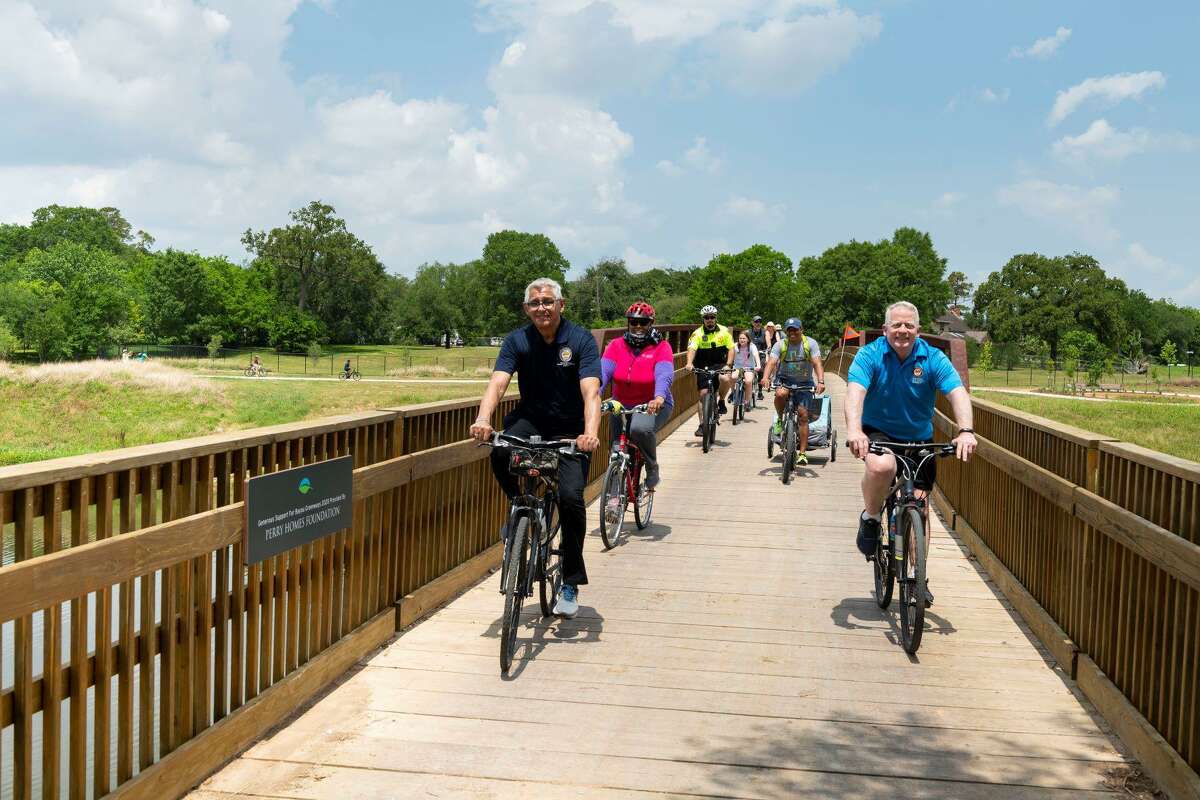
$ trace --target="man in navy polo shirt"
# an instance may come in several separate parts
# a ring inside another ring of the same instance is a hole
[[[862,483],[864,510],[860,516],[856,546],[868,559],[874,554],[880,533],[882,510],[897,467],[894,456],[869,454],[869,442],[877,440],[907,443],[933,441],[933,416],[936,391],[947,395],[960,429],[954,441],[959,459],[967,461],[976,448],[971,400],[948,356],[919,338],[919,312],[913,304],[901,301],[890,305],[885,312],[884,335],[858,351],[849,370],[845,402],[848,447],[856,457],[867,460]],[[920,497],[932,489],[936,474],[934,458],[927,460],[915,483]],[[933,601],[927,589],[927,604]]]
[[[550,278],[539,278],[526,287],[524,309],[531,323],[506,335],[477,418],[469,430],[476,439],[484,442],[492,435],[491,416],[509,386],[513,373],[517,373],[520,397],[517,407],[502,421],[506,432],[524,438],[539,435],[546,439],[575,437],[578,449],[586,454],[595,450],[599,445],[601,358],[591,331],[562,318],[564,303],[560,285]],[[589,460],[584,454],[577,458],[561,460],[559,474],[559,504],[563,536],[563,585],[553,613],[570,618],[578,612],[578,586],[588,583],[583,557],[583,545],[586,532],[586,509],[583,497]],[[491,462],[494,473],[509,499],[518,493],[518,480],[508,472],[508,453],[493,449]]]

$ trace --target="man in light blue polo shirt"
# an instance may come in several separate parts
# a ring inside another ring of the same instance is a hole
[[[960,430],[954,441],[959,459],[967,461],[976,448],[971,400],[948,356],[919,338],[919,310],[909,302],[896,302],[885,311],[884,336],[859,350],[849,370],[845,403],[848,447],[855,456],[867,462],[862,484],[864,508],[859,521],[857,547],[868,559],[874,554],[880,533],[882,510],[897,467],[894,456],[869,454],[870,441],[921,442],[933,441],[933,417],[935,397],[939,391],[947,396]],[[935,459],[928,459],[915,482],[920,497],[932,489],[935,476]]]

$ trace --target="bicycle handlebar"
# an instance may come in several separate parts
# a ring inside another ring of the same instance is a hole
[[[488,441],[482,442],[479,446],[486,446],[504,448],[519,447],[532,450],[557,450],[565,455],[575,455],[577,451],[576,439],[561,439],[534,441],[500,431],[494,431]]]
[[[605,400],[601,406],[602,413],[608,413],[626,415],[631,415],[635,413],[648,413],[648,403],[644,403],[633,407],[627,407],[621,406],[620,410],[615,409],[612,401]]]
[[[928,456],[941,457],[956,454],[956,445],[947,443],[940,444],[926,443],[904,443],[885,441],[872,441],[869,446],[869,452],[878,455],[893,455],[910,458],[909,451],[929,451]]]
[[[740,370],[741,368],[726,367],[716,368],[699,367],[693,366],[692,369],[693,372],[705,373],[713,375],[724,374],[729,374],[736,370]]]

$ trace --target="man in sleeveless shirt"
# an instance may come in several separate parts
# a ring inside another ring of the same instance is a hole
[[[813,339],[804,335],[801,319],[792,317],[785,322],[786,338],[779,341],[771,349],[761,384],[765,388],[769,386],[773,375],[778,375],[778,385],[775,392],[776,417],[772,433],[777,437],[781,432],[783,414],[787,406],[789,396],[794,392],[800,393],[797,415],[799,429],[797,463],[807,465],[807,458],[803,451],[808,441],[808,403],[816,392],[824,392],[824,373],[819,344]]]

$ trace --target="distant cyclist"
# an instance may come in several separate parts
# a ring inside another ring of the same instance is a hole
[[[808,464],[804,451],[808,441],[808,401],[812,399],[813,393],[824,391],[824,373],[819,344],[813,339],[803,334],[803,321],[794,317],[788,319],[784,325],[786,337],[775,343],[770,353],[762,381],[765,388],[777,374],[778,380],[774,402],[776,413],[772,434],[779,437],[782,429],[782,416],[786,409],[791,393],[799,393],[796,411],[799,426],[797,464]]]
[[[845,402],[847,445],[855,456],[867,462],[861,485],[865,508],[860,515],[856,545],[868,559],[875,551],[880,534],[882,510],[898,467],[894,456],[869,454],[870,442],[876,440],[906,443],[933,442],[933,416],[936,391],[945,394],[949,401],[960,429],[954,440],[959,460],[967,461],[978,445],[973,431],[973,412],[970,398],[948,356],[919,337],[919,310],[909,302],[897,302],[885,309],[884,336],[859,349],[849,369]],[[923,497],[932,489],[936,476],[935,459],[929,458],[916,478],[917,495]],[[932,604],[932,595],[926,588],[927,604]]]
[[[770,349],[767,340],[767,332],[764,327],[762,315],[755,315],[752,320],[752,324],[749,331],[751,342],[757,350],[760,356],[761,363],[756,376],[755,385],[761,379],[762,367],[765,366],[765,360]],[[763,399],[763,394],[761,386],[757,386],[758,399]]]
[[[700,310],[703,324],[693,332],[689,339],[686,360],[686,368],[690,371],[695,367],[714,369],[732,366],[735,346],[728,328],[717,323],[718,309],[712,305],[706,305]],[[724,415],[728,411],[724,400],[732,385],[731,375],[720,375],[716,385],[718,392],[718,415]],[[709,393],[714,383],[711,377],[697,374],[696,379],[701,400]],[[703,422],[695,432],[695,436],[703,436]]]
[[[670,387],[674,377],[673,354],[671,346],[654,327],[655,309],[647,303],[640,301],[631,304],[626,313],[627,329],[623,336],[608,343],[601,360],[601,393],[611,383],[613,399],[627,407],[648,404],[648,413],[632,414],[628,435],[641,452],[646,465],[646,485],[651,490],[661,482],[656,454],[656,432],[670,419],[673,403]],[[620,426],[614,424],[611,429],[613,441],[620,434]]]
[[[762,369],[763,364],[759,349],[753,342],[749,331],[741,331],[738,336],[734,354],[733,366],[737,371],[732,376],[735,382],[739,379],[744,380],[744,391],[749,392],[755,392],[758,372]],[[745,397],[742,402],[747,402]]]
[[[260,357],[257,354],[252,357],[252,361],[249,368],[253,375],[258,376],[262,374],[264,370]]]
[[[352,372],[351,359],[347,358],[344,364],[343,369],[343,375],[345,378],[349,378]]]

